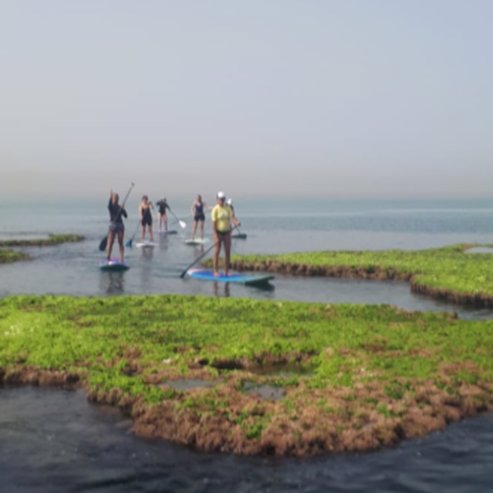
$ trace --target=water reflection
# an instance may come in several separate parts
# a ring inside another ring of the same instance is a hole
[[[142,247],[141,250],[141,257],[146,260],[150,260],[153,258],[154,248],[152,247]]]
[[[164,252],[167,251],[169,246],[168,235],[162,234],[160,234],[159,237],[159,250]]]
[[[230,297],[230,283],[226,282],[226,283],[223,282],[213,281],[213,288],[214,296],[219,297]]]
[[[154,248],[147,248],[143,247],[145,248],[141,248],[141,261],[139,267],[140,267],[141,289],[144,292],[148,290],[149,286],[151,286],[153,277],[153,264]]]
[[[124,293],[125,289],[124,276],[124,272],[102,272],[100,279],[100,291],[109,294],[120,294]]]

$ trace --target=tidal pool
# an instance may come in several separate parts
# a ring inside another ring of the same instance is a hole
[[[434,433],[424,438],[408,441],[395,448],[366,454],[345,454],[307,459],[286,459],[199,453],[170,443],[141,439],[130,433],[130,422],[114,409],[90,404],[83,393],[29,387],[0,389],[0,464],[1,492],[6,493],[102,492],[106,493],[137,492],[291,492],[430,492],[474,493],[493,490],[493,414],[486,415],[451,425],[444,432]]]

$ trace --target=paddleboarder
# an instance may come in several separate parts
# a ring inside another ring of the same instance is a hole
[[[233,202],[231,198],[229,198],[226,200],[226,204],[231,208],[233,215],[233,217],[236,217],[235,212],[234,205],[233,207]]]
[[[203,241],[204,237],[205,212],[207,205],[202,201],[202,197],[199,193],[192,205],[192,209],[191,210],[193,218],[193,224],[192,239],[195,239],[196,232],[198,224],[200,227],[200,236]]]
[[[141,236],[142,242],[145,239],[146,227],[147,226],[149,233],[151,243],[154,241],[153,235],[152,222],[152,214],[151,212],[153,208],[153,204],[149,199],[147,195],[144,195],[139,206],[139,213],[141,220],[142,231]]]
[[[108,235],[108,248],[107,259],[110,261],[114,242],[116,234],[119,246],[120,258],[121,263],[124,263],[124,245],[123,241],[124,235],[124,226],[122,216],[126,218],[128,217],[125,208],[119,205],[119,195],[110,190],[110,197],[108,207],[110,215],[110,223]]]
[[[163,225],[164,227],[164,231],[168,231],[168,224],[167,211],[169,208],[169,206],[166,198],[162,198],[164,199],[159,200],[156,204],[158,208],[158,230],[159,232],[163,231]]]
[[[211,215],[214,237],[214,247],[213,266],[214,276],[218,277],[219,275],[218,267],[219,257],[221,249],[221,245],[224,244],[224,272],[227,277],[229,275],[231,244],[231,235],[232,225],[240,226],[241,224],[234,214],[230,206],[226,202],[226,198],[224,193],[221,191],[217,193],[217,204],[212,210]]]

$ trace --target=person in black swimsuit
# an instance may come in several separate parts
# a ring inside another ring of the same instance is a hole
[[[120,255],[120,261],[124,263],[124,245],[123,241],[124,235],[124,226],[122,216],[126,218],[128,217],[125,209],[119,205],[119,195],[111,191],[108,205],[108,209],[110,214],[110,223],[108,235],[108,248],[107,259],[110,260],[114,242],[116,236],[118,240]]]
[[[192,210],[191,208],[193,219],[193,224],[192,239],[195,239],[196,232],[198,223],[200,226],[200,235],[202,240],[204,237],[205,211],[207,205],[203,202],[200,193],[192,205]]]
[[[142,231],[141,238],[143,242],[145,238],[146,227],[147,225],[149,231],[150,241],[154,241],[153,235],[152,222],[152,213],[153,205],[151,201],[149,201],[148,196],[144,195],[139,206],[139,213],[141,220]]]
[[[164,231],[168,231],[168,226],[167,209],[169,209],[169,206],[166,198],[162,198],[164,199],[159,200],[156,204],[158,208],[158,231],[163,231],[163,225],[164,227]]]

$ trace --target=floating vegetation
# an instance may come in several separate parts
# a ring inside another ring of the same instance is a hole
[[[478,245],[461,244],[441,248],[416,251],[389,250],[385,251],[339,251],[303,252],[275,255],[254,255],[233,257],[232,266],[238,270],[249,270],[282,273],[301,276],[326,276],[344,278],[386,280],[402,280],[410,282],[412,291],[446,301],[478,307],[493,307],[493,263],[488,255],[471,255],[473,249],[491,247]]]
[[[45,238],[23,239],[0,240],[0,247],[36,247],[51,246],[65,243],[78,242],[82,242],[85,238],[84,236],[75,234],[50,234]]]
[[[131,415],[134,431],[142,436],[163,438],[205,450],[243,454],[304,455],[374,449],[440,429],[452,422],[493,408],[493,321],[466,321],[444,314],[411,312],[385,306],[336,305],[189,296],[167,295],[106,297],[16,296],[0,299],[0,385],[29,384],[84,388],[92,402],[115,405]]]
[[[169,380],[163,383],[162,388],[167,386],[179,391],[186,391],[201,388],[208,388],[213,387],[219,383],[219,380],[209,380],[194,378],[183,378],[181,379]]]
[[[5,263],[9,263],[18,261],[27,260],[30,258],[27,254],[13,250],[9,249],[0,249],[0,264]]]

